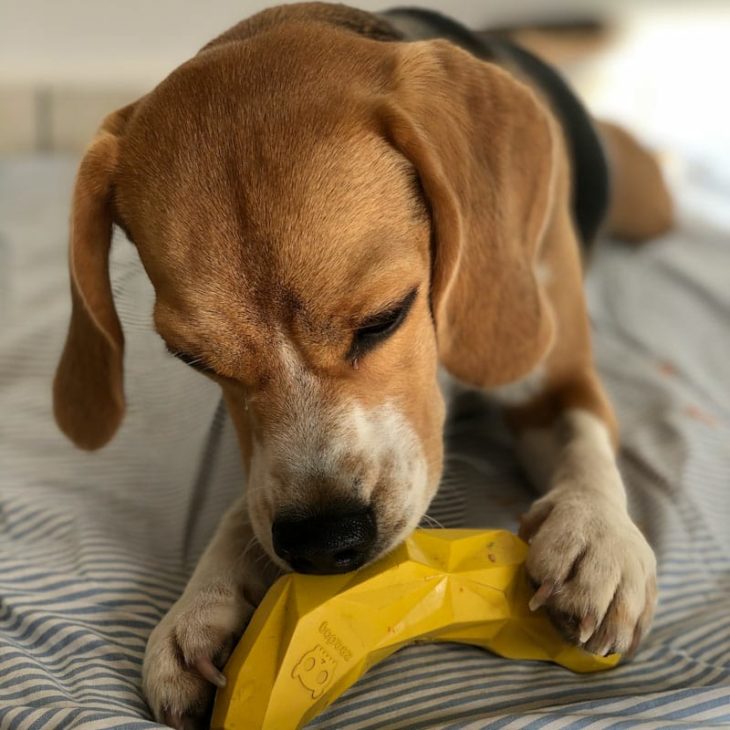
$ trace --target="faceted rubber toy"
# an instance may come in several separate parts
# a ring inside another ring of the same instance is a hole
[[[510,659],[553,661],[576,672],[593,672],[616,666],[620,656],[597,657],[563,641],[542,609],[532,613],[527,606],[532,593],[523,568],[528,546],[509,531],[418,529],[405,543],[375,563],[353,573],[325,576],[288,574],[279,579],[268,592],[226,666],[227,686],[218,692],[212,722],[212,730],[287,730],[298,728],[324,710],[372,666],[409,643],[444,641],[473,644]]]

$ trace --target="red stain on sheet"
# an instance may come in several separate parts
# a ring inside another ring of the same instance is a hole
[[[658,364],[658,368],[659,372],[668,377],[673,377],[677,375],[677,369],[674,364],[669,361],[660,361]]]
[[[716,427],[718,423],[717,418],[712,414],[699,408],[698,406],[692,404],[685,406],[683,411],[685,415],[695,420],[703,423],[711,427]]]

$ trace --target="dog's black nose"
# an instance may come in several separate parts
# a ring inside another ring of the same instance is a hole
[[[376,523],[371,509],[350,511],[327,511],[305,517],[282,514],[272,524],[273,544],[276,554],[291,565],[293,570],[301,573],[324,574],[343,573],[357,569],[367,561],[376,538]]]

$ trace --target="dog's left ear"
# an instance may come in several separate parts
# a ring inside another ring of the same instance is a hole
[[[454,376],[477,387],[492,387],[517,379],[533,368],[552,342],[553,321],[536,277],[535,262],[551,214],[555,173],[555,133],[549,115],[528,88],[494,65],[481,61],[444,40],[401,44],[390,93],[377,112],[386,135],[416,169],[431,211],[434,235],[432,259],[431,296],[442,362]]]

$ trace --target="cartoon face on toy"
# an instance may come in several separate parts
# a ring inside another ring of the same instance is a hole
[[[292,670],[292,677],[299,680],[303,687],[311,693],[312,699],[317,699],[322,695],[332,680],[337,663],[327,651],[321,645],[317,645],[312,649],[304,654]]]

